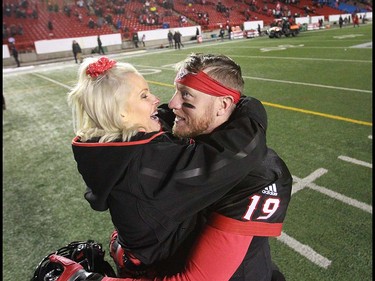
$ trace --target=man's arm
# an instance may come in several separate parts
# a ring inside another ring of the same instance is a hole
[[[228,281],[241,263],[247,251],[253,237],[252,236],[240,235],[222,231],[207,225],[202,232],[192,250],[188,261],[184,271],[174,275],[166,277],[146,278],[137,279],[127,278],[120,278],[104,277],[95,273],[91,274],[86,272],[76,263],[61,256],[53,255],[49,258],[51,262],[58,263],[64,267],[64,272],[56,281],[149,281]]]

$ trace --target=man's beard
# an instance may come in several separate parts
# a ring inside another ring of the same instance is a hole
[[[177,127],[176,124],[173,125],[172,132],[175,136],[182,138],[193,138],[204,133],[209,128],[210,124],[212,124],[214,120],[213,121],[214,118],[210,111],[205,113],[205,115],[200,118],[190,119],[189,120],[189,124],[185,123],[185,126],[182,128]]]

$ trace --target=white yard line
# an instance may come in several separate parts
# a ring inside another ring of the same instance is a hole
[[[287,235],[287,234],[283,232],[282,231],[281,236],[277,237],[277,239],[291,248],[298,253],[305,257],[312,262],[317,265],[325,269],[326,269],[331,265],[332,261],[319,254],[315,251],[309,246],[301,243],[295,239]]]
[[[275,60],[273,59],[288,60],[307,61],[312,61],[317,62],[321,61],[336,62],[346,62],[361,63],[372,64],[372,60],[371,59],[367,60],[361,60],[341,59],[336,59],[318,58],[298,57],[293,57],[273,56],[254,56],[234,55],[230,56],[233,57],[249,58],[256,59],[270,59]],[[344,47],[340,47],[341,50]]]
[[[291,81],[281,80],[264,78],[254,77],[244,76],[243,78],[258,80],[268,81],[272,82],[283,83],[291,84],[308,86],[315,87],[325,88],[338,90],[351,91],[355,92],[372,93],[372,91],[370,90],[364,90],[360,89],[350,88],[341,87],[333,86],[318,84],[308,83]]]
[[[321,167],[306,177],[301,179],[293,175],[293,180],[294,182],[292,190],[292,195],[306,187],[312,189],[341,202],[360,209],[371,214],[372,214],[372,206],[359,201],[328,189],[324,187],[318,186],[312,182],[329,171]],[[331,261],[315,251],[309,246],[301,243],[292,237],[288,236],[286,233],[282,232],[281,236],[276,239],[280,241],[287,245],[295,251],[305,257],[312,262],[323,268],[327,269],[330,265]]]
[[[281,236],[276,238],[287,245],[295,251],[317,265],[326,269],[331,263],[331,261],[319,254],[315,251],[309,246],[301,243],[295,239],[287,235],[286,233],[282,232]],[[293,176],[294,183],[292,189],[292,195],[301,190],[305,188],[311,186],[312,182],[323,175],[328,172],[326,169],[320,168],[312,173],[308,176],[302,179]]]
[[[71,87],[66,85],[67,84],[64,84],[55,80],[40,74],[36,73],[32,73],[33,75],[46,80],[58,85],[63,87],[69,90],[71,89]]]
[[[372,163],[370,163],[356,159],[346,156],[341,155],[337,157],[339,158],[338,159],[354,164],[370,168],[372,169]]]
[[[369,43],[365,43],[357,45],[355,45],[348,48],[365,48],[372,49],[372,42],[367,42]]]
[[[357,92],[372,93],[372,91],[358,89],[350,88],[337,87],[318,84],[306,83],[290,81],[281,80],[271,79],[256,77],[245,76],[242,78],[247,79],[260,80],[273,82],[280,83],[285,83],[292,84],[309,86],[314,87],[328,88],[337,90],[341,90]],[[42,77],[47,80],[60,85],[60,82],[57,81],[49,78],[45,76],[39,74],[33,73],[35,75],[42,78]],[[136,66],[140,68],[142,67],[146,67],[150,68],[159,69],[169,70],[169,67],[162,67],[144,66],[138,65]],[[68,86],[61,84],[61,86],[65,87],[65,88],[69,89],[71,88],[67,88]],[[174,70],[171,64],[170,69],[170,70]]]
[[[297,182],[294,185],[293,183],[292,191],[292,195],[308,186],[315,180],[323,175],[328,172],[326,169],[320,168],[308,176],[302,179],[293,176],[293,181]]]
[[[307,187],[308,188],[312,189],[330,197],[334,199],[342,202],[349,205],[360,209],[371,214],[372,214],[372,206],[341,194],[321,186],[314,184],[313,181],[327,172],[329,172],[325,169],[321,168],[311,174],[307,177],[302,179],[295,176],[293,176],[293,181],[297,183],[293,184],[292,193],[293,194]]]
[[[355,207],[371,214],[372,214],[372,206],[341,194],[331,190],[324,187],[319,186],[313,183],[310,183],[308,187],[312,189],[330,197],[351,206]]]
[[[318,178],[318,175],[324,175],[323,171],[328,171],[324,169],[318,169],[313,173],[309,176],[303,179],[293,176],[293,180],[297,184],[293,184],[293,188],[292,193],[293,194],[302,189],[307,187],[311,189],[319,192],[332,198],[342,202],[348,205],[355,207],[371,214],[372,214],[372,206],[341,194],[337,192],[331,190],[322,186],[319,186],[312,182],[312,179]]]

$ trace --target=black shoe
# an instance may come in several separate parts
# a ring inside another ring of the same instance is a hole
[[[272,272],[272,276],[271,281],[286,281],[285,277],[281,272],[277,270],[273,270]]]
[[[272,276],[271,281],[286,281],[285,276],[281,272],[275,263],[272,263]]]

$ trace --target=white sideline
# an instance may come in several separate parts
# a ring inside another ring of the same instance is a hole
[[[372,168],[372,164],[370,163],[359,160],[346,156],[341,155],[337,157],[339,158],[338,159],[351,163],[358,165],[359,165],[373,169]]]
[[[319,254],[316,252],[309,246],[301,243],[295,239],[287,235],[286,233],[282,232],[281,236],[277,237],[277,240],[287,245],[295,251],[305,257],[312,262],[317,265],[325,269],[326,269],[331,265],[332,261]]]

